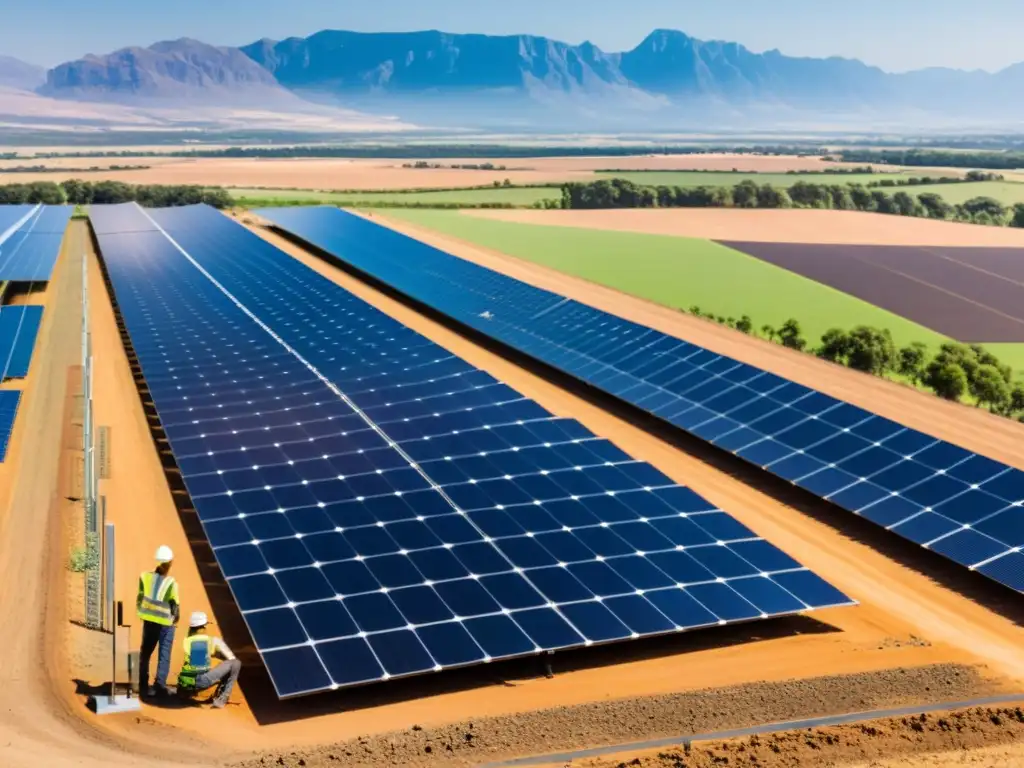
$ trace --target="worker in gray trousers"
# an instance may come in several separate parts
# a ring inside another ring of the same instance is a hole
[[[223,708],[228,702],[232,691],[241,669],[241,664],[221,638],[206,634],[208,619],[204,612],[198,611],[191,614],[188,635],[184,642],[184,663],[178,678],[178,691],[180,695],[190,696],[216,686],[216,691],[211,704],[216,708]],[[223,660],[214,667],[211,660],[218,657]]]

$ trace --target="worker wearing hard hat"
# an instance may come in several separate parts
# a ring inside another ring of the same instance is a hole
[[[189,625],[189,632],[184,642],[184,659],[183,666],[178,678],[178,691],[180,695],[190,695],[217,686],[212,704],[216,708],[222,708],[227,704],[241,668],[241,664],[221,638],[207,634],[208,617],[204,612],[198,611],[191,614]],[[216,656],[224,660],[213,667],[212,661]]]
[[[170,670],[170,660],[176,626],[180,615],[180,601],[177,582],[169,573],[173,559],[173,551],[165,545],[159,547],[155,554],[157,566],[154,571],[143,572],[139,579],[137,602],[137,614],[142,623],[142,634],[139,676],[140,691],[143,696],[151,695],[149,688],[150,661],[153,651],[158,649],[157,671],[152,695],[165,696],[169,693],[166,683]]]

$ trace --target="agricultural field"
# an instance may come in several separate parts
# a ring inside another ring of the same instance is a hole
[[[517,187],[474,188],[443,190],[369,190],[361,192],[303,189],[240,187],[228,190],[239,204],[249,206],[268,206],[318,203],[348,206],[434,205],[473,206],[498,204],[520,207],[531,207],[545,200],[558,200],[562,193],[554,186],[541,187],[516,186]],[[704,171],[682,172],[639,171],[598,175],[607,178],[622,178],[641,185],[691,187],[706,186],[733,186],[747,180],[782,187],[789,187],[800,181],[819,184],[866,184],[894,177],[909,178],[909,172],[894,174],[814,174],[708,172]],[[882,188],[888,195],[902,190],[910,194],[936,193],[952,205],[977,197],[993,197],[1008,206],[1024,200],[1024,183],[1004,181],[891,187]]]
[[[598,177],[625,179],[640,185],[655,186],[661,185],[686,187],[709,186],[732,186],[748,180],[761,184],[771,184],[775,186],[789,187],[798,182],[825,184],[866,184],[887,179],[900,179],[923,174],[906,171],[887,173],[802,173],[707,171],[623,171],[621,172],[599,172]]]
[[[245,205],[282,205],[320,203],[340,205],[409,204],[442,204],[463,205],[504,204],[518,206],[531,206],[546,199],[560,199],[561,191],[557,188],[535,187],[497,188],[410,192],[392,191],[338,192],[311,190],[235,188],[229,190],[239,203]]]
[[[957,184],[947,184],[925,185],[910,187],[904,187],[898,188],[914,195],[925,193],[932,193],[937,194],[950,204],[959,204],[976,197],[991,197],[1008,206],[1024,201],[1024,184],[1019,181],[988,181],[984,182],[972,182]],[[900,191],[896,189],[885,189],[890,192]]]
[[[673,308],[686,309],[694,306],[723,317],[751,316],[756,329],[766,325],[777,327],[791,317],[799,319],[806,338],[814,344],[829,327],[850,328],[861,324],[890,329],[898,346],[920,341],[934,349],[949,338],[926,327],[846,293],[707,239],[641,233],[515,223],[445,211],[391,211],[386,216],[421,226],[470,243],[533,262]],[[1024,369],[1024,343],[990,344],[995,354],[1016,369]]]

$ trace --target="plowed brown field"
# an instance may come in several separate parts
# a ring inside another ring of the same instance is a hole
[[[616,210],[542,211],[538,210],[463,210],[463,215],[524,223],[699,238],[713,240],[820,244],[994,247],[1024,247],[1024,230],[976,225],[848,211],[800,210],[682,209],[626,209]]]

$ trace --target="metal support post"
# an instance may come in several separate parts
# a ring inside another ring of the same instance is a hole
[[[130,695],[119,695],[117,691],[117,629],[123,625],[123,605],[114,599],[115,557],[114,559],[115,541],[114,525],[110,523],[105,525],[106,564],[107,596],[112,625],[111,641],[112,661],[110,690],[109,695],[95,695],[90,698],[90,705],[98,715],[113,714],[121,712],[139,711],[140,707],[139,699]]]

